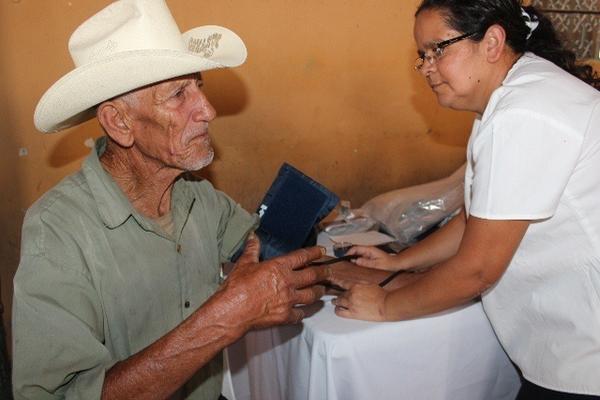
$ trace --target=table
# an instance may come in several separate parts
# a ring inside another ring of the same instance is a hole
[[[230,365],[236,400],[371,400],[399,399],[416,400],[473,400],[514,399],[520,385],[518,375],[497,341],[479,301],[442,313],[409,321],[378,323],[344,319],[336,316],[329,297],[325,297],[320,309],[298,325],[286,326],[251,332],[229,349]]]

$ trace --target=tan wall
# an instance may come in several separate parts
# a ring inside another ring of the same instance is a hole
[[[230,27],[243,37],[250,52],[246,65],[232,70],[205,73],[206,90],[221,116],[210,126],[219,158],[203,174],[249,209],[254,209],[283,161],[288,161],[357,205],[382,192],[435,179],[449,174],[464,161],[464,149],[472,115],[439,109],[429,89],[411,67],[416,54],[412,39],[412,19],[417,0],[330,0],[229,0],[211,1],[167,0],[182,30],[198,25],[215,23]],[[60,134],[45,136],[35,131],[32,121],[33,108],[44,90],[72,66],[66,47],[69,35],[78,24],[108,3],[104,0],[2,0],[0,4],[0,71],[1,190],[0,205],[2,233],[0,248],[2,267],[2,300],[6,308],[10,307],[12,278],[18,262],[19,230],[25,210],[43,193],[76,168],[89,150],[84,145],[85,139],[99,136],[98,124],[91,122]],[[19,157],[19,149],[28,153]]]

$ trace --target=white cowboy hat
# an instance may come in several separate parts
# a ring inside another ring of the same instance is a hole
[[[87,20],[76,29],[69,41],[69,50],[76,68],[65,75],[49,88],[39,101],[34,114],[34,122],[37,129],[43,132],[55,132],[78,124],[94,116],[95,106],[114,97],[144,86],[178,76],[217,68],[238,66],[245,61],[247,53],[244,43],[234,32],[220,26],[202,26],[181,34],[164,0],[120,0],[111,4]]]

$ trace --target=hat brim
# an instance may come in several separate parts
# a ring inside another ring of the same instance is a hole
[[[79,67],[66,74],[47,90],[38,103],[34,113],[34,123],[37,129],[45,133],[56,132],[76,125],[94,117],[95,106],[107,100],[141,87],[183,75],[226,67],[234,67],[244,63],[246,56],[246,50],[240,38],[241,49],[232,54],[206,58],[193,53],[174,50],[139,50],[117,53],[100,61]]]

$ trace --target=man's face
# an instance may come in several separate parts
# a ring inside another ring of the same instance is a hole
[[[184,171],[196,171],[212,163],[214,152],[208,132],[208,123],[215,118],[216,112],[201,90],[202,82],[200,74],[195,74],[169,80],[145,88],[124,97],[124,102],[128,104],[131,118],[134,125],[134,141],[133,146],[137,146],[140,153],[150,162],[156,162],[170,168],[178,169]]]

